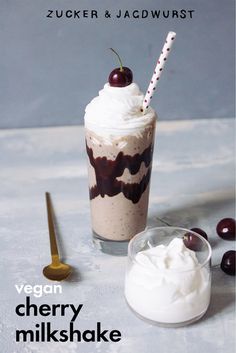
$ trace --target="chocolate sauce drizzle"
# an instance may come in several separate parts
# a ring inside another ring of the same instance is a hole
[[[150,180],[151,174],[151,165],[153,150],[153,146],[152,144],[144,150],[142,154],[136,154],[132,156],[126,155],[120,151],[114,161],[110,160],[105,157],[100,157],[94,158],[92,149],[86,143],[86,148],[90,163],[94,167],[96,178],[96,185],[90,188],[90,201],[99,195],[103,198],[106,194],[111,197],[116,195],[122,192],[125,197],[133,202],[134,204],[138,202],[146,189]],[[117,178],[123,175],[125,168],[127,168],[132,175],[136,175],[140,168],[143,161],[147,169],[148,167],[147,173],[143,177],[139,183],[125,183],[116,179]]]

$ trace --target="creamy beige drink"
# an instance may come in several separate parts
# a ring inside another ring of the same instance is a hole
[[[94,98],[86,108],[85,120],[86,146],[88,157],[89,182],[92,225],[95,236],[101,240],[120,241],[126,241],[130,239],[137,233],[143,230],[146,226],[150,181],[156,117],[154,110],[150,106],[144,115],[141,110],[143,95],[136,84],[132,83],[125,87],[112,87],[107,83],[99,93],[98,97]]]

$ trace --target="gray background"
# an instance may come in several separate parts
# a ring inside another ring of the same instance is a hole
[[[171,30],[177,31],[177,38],[152,104],[158,112],[160,120],[179,119],[230,117],[234,116],[234,0],[188,0],[183,1],[179,0],[132,0],[132,2],[111,0],[101,1],[94,0],[86,1],[67,1],[53,0],[49,2],[44,0],[0,0],[0,41],[1,45],[0,66],[1,75],[0,84],[0,128],[82,124],[85,106],[97,93],[105,83],[110,71],[118,65],[114,56],[106,49],[112,46],[118,50],[126,66],[132,68],[135,80],[143,91],[145,91],[167,32]],[[195,9],[193,19],[104,19],[104,13],[107,9],[115,13],[120,9],[138,9],[177,10],[182,9]],[[46,19],[47,9],[97,9],[102,16],[98,19]]]

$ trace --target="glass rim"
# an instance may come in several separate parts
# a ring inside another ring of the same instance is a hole
[[[141,232],[137,233],[130,241],[128,245],[128,258],[129,258],[135,263],[144,267],[146,266],[144,265],[139,263],[135,258],[135,256],[132,252],[133,242],[134,244],[135,240],[141,237],[146,233],[151,230],[159,230],[163,229],[178,230],[186,232],[191,233],[200,238],[207,247],[208,251],[208,255],[206,259],[201,263],[193,269],[184,270],[164,269],[156,269],[156,272],[161,272],[166,273],[164,272],[173,273],[183,273],[192,272],[196,270],[198,270],[205,266],[210,260],[212,256],[212,249],[210,244],[204,237],[197,233],[191,230],[185,228],[172,226],[162,226],[160,227],[153,227],[147,228]]]

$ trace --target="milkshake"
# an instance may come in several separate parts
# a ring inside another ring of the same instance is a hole
[[[150,106],[144,114],[141,108],[144,97],[136,83],[131,83],[125,86],[112,86],[108,81],[97,97],[86,106],[85,121],[86,147],[88,158],[89,189],[91,212],[92,227],[95,239],[102,243],[106,241],[111,242],[121,242],[130,240],[135,234],[145,229],[146,225],[150,182],[155,133],[156,113]]]

